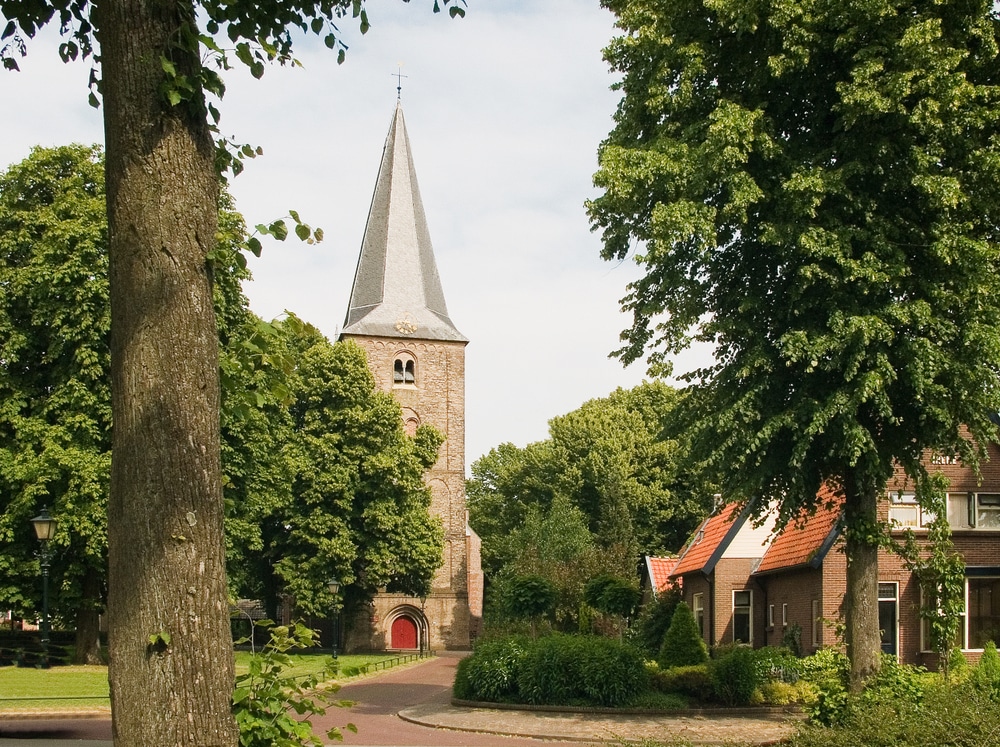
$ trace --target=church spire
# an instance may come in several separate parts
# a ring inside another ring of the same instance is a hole
[[[449,319],[417,182],[401,105],[398,101],[386,141],[363,240],[347,315],[342,334],[349,335],[438,340],[467,341]]]

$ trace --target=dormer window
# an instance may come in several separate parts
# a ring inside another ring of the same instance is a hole
[[[409,354],[401,353],[395,360],[393,366],[393,386],[412,386],[416,384],[415,373],[415,360]]]

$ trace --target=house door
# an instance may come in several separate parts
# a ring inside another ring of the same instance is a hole
[[[412,618],[405,616],[401,616],[392,622],[391,631],[391,648],[396,649],[414,649],[418,648],[418,634],[416,622]]]
[[[882,652],[894,656],[898,656],[898,584],[894,582],[879,582],[878,587],[879,593],[878,610]]]

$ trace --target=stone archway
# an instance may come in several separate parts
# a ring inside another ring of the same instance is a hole
[[[408,604],[398,606],[386,616],[386,629],[388,636],[386,648],[396,650],[424,650],[429,648],[427,638],[428,629],[426,617],[420,609]]]

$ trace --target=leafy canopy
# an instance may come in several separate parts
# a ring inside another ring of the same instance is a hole
[[[995,430],[987,415],[1000,409],[1000,255],[997,250],[1000,104],[997,9],[987,0],[962,3],[703,0],[604,0],[622,32],[605,51],[623,94],[594,179],[604,193],[587,204],[592,223],[602,233],[607,260],[633,256],[646,269],[622,301],[634,320],[617,355],[627,362],[647,355],[654,370],[669,368],[669,357],[695,339],[715,344],[716,362],[690,375],[694,453],[731,489],[744,496],[762,493],[782,500],[783,520],[813,502],[822,481],[883,487],[895,460],[916,475],[924,448],[939,448],[974,461]],[[968,426],[980,449],[963,438],[962,425]]]

